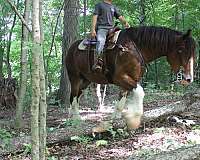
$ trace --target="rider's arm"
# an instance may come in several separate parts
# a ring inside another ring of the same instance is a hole
[[[95,31],[97,22],[97,19],[98,15],[93,15],[92,20],[92,31]]]
[[[123,25],[127,28],[131,27],[130,26],[128,22],[127,22],[123,16],[119,16],[118,18]]]
[[[92,24],[91,33],[91,37],[94,38],[96,37],[96,29],[97,19],[98,15],[93,15],[92,20]]]
[[[100,3],[99,3],[95,5],[95,8],[93,14],[92,20],[91,33],[92,38],[95,38],[96,36],[96,28],[98,15],[100,14]]]

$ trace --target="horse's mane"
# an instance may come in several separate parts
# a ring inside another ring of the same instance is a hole
[[[184,33],[177,31],[164,27],[146,26],[141,26],[139,27],[133,27],[123,30],[122,33],[123,37],[127,37],[129,39],[135,42],[138,48],[143,49],[143,48],[156,52],[163,53],[167,53],[171,51],[175,46],[176,48],[176,40],[177,36],[182,35]],[[195,43],[193,39],[189,37],[186,40],[186,48],[190,53],[190,55]],[[120,35],[122,42],[124,38],[123,38]]]

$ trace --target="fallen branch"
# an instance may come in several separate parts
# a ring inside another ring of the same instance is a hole
[[[47,139],[47,146],[50,146],[55,144],[64,142],[69,141],[71,137],[75,136],[88,135],[92,135],[92,128],[96,125],[93,123],[86,122],[82,121],[84,122],[80,122],[80,124],[71,126],[66,126],[66,128],[54,129],[56,130],[49,133],[48,132]],[[6,139],[0,139],[0,155],[7,155],[11,153],[21,152],[24,150],[25,150],[27,144],[31,144],[31,137],[29,136],[24,136],[22,137],[17,137],[5,140]]]
[[[200,145],[196,145],[194,146],[193,146],[185,148],[180,148],[172,151],[162,152],[159,154],[152,155],[148,156],[143,155],[142,157],[135,157],[135,154],[133,159],[133,157],[132,157],[127,160],[195,160],[200,159]]]
[[[187,106],[186,102],[184,100],[180,101],[174,102],[168,105],[157,108],[152,110],[146,111],[144,113],[143,120],[144,122],[148,122],[152,120],[154,120],[160,117],[169,115],[174,114],[180,113],[185,111],[185,110],[190,108],[190,106]]]

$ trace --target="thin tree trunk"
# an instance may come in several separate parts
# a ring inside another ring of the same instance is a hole
[[[41,55],[40,33],[40,29],[39,16],[40,12],[39,11],[39,4],[40,0],[36,0],[32,1],[32,13],[33,39],[32,58],[32,94],[31,113],[31,131],[32,151],[32,160],[39,160],[39,121],[38,123],[39,117],[39,112],[40,92],[40,82],[39,69],[40,61],[39,59]]]
[[[4,78],[3,77],[3,61],[4,49],[2,45],[1,45],[0,46],[0,79]],[[2,40],[0,38],[0,43],[2,44]]]
[[[60,8],[58,15],[56,19],[56,23],[52,32],[53,32],[52,40],[50,48],[48,57],[46,61],[46,70],[47,76],[46,74],[46,79],[48,79],[47,83],[48,83],[49,92],[51,95],[51,87],[52,89],[51,84],[51,75],[47,73],[49,66],[49,60],[50,60],[53,48],[53,46],[57,45],[55,43],[55,39],[58,26],[60,16],[62,11],[64,7],[64,1],[62,5]],[[57,52],[56,50],[56,46],[55,48],[55,52]],[[53,24],[52,25],[53,27]]]
[[[146,18],[145,7],[145,0],[140,0],[140,16],[139,21],[140,19],[140,25],[145,25]]]
[[[197,81],[200,87],[200,58],[199,58],[198,57],[197,68]],[[198,56],[200,57],[200,53],[200,49],[198,49]],[[200,47],[200,40],[198,40],[198,44]]]
[[[24,25],[25,25],[29,32],[31,32],[31,30],[28,25],[27,23],[22,16],[18,11],[15,5],[11,3],[13,2],[9,1],[11,0],[7,0],[7,1],[13,10],[19,18]]]
[[[12,77],[12,72],[10,62],[10,53],[11,45],[11,41],[13,30],[15,26],[16,22],[17,14],[15,13],[13,20],[13,21],[10,31],[8,39],[7,50],[7,71],[8,77]],[[18,9],[19,0],[17,2],[17,7]]]
[[[40,160],[45,160],[46,142],[47,133],[46,130],[46,119],[47,111],[46,94],[46,87],[45,82],[46,84],[45,77],[45,68],[44,63],[43,54],[40,54],[40,97],[41,95],[40,100],[40,128],[39,133],[40,137]],[[40,40],[41,44],[43,44],[43,35],[44,37],[43,31],[42,14],[43,16],[42,10],[42,6],[43,0],[40,0],[40,35],[41,39]]]
[[[22,124],[22,117],[24,106],[23,102],[25,97],[27,81],[27,73],[28,67],[27,69],[28,58],[27,60],[28,52],[28,41],[29,35],[28,37],[29,32],[27,28],[23,25],[22,28],[22,34],[21,51],[21,69],[20,82],[20,86],[18,94],[17,102],[16,107],[17,108],[16,113],[16,126],[17,128],[21,128]],[[26,0],[25,3],[24,19],[28,22],[29,17],[30,13],[30,5],[31,1],[30,0]]]
[[[64,6],[64,1],[59,11],[58,15],[56,19],[56,22],[53,32],[52,40],[49,52],[49,57],[50,57],[52,52],[55,39],[58,25],[59,19]]]
[[[155,60],[154,62],[155,76],[155,80],[156,88],[158,88],[158,60]],[[154,2],[150,2],[153,12],[153,25],[156,26],[155,12],[155,9],[153,3]]]
[[[176,30],[179,30],[179,18],[178,14],[179,14],[178,2],[179,1],[175,0],[176,6],[175,7],[174,20],[174,25]]]

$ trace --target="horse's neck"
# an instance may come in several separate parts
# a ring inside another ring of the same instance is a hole
[[[166,54],[158,53],[160,52],[155,52],[147,50],[141,50],[142,55],[146,64],[151,62],[161,57],[166,56]]]

